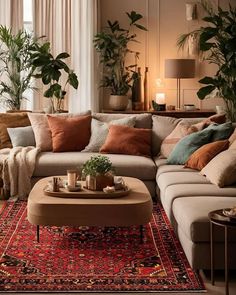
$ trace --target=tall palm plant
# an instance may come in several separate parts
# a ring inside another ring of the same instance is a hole
[[[0,84],[0,101],[5,104],[7,108],[19,110],[23,99],[26,99],[25,95],[25,91],[29,89],[34,89],[32,83],[31,78],[35,70],[35,66],[31,62],[32,51],[33,51],[38,41],[37,39],[33,38],[30,34],[23,30],[18,31],[16,34],[13,34],[12,29],[4,26],[0,26],[0,75],[1,79]]]

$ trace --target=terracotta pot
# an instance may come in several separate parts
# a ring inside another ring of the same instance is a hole
[[[113,176],[106,175],[102,175],[92,176],[88,175],[86,178],[86,185],[88,189],[93,190],[102,191],[103,189],[104,188],[108,186],[113,186],[114,184],[114,180]]]
[[[116,95],[110,95],[109,102],[109,106],[112,110],[121,111],[125,110],[127,107],[129,101],[128,100],[128,96],[126,95],[122,96]]]

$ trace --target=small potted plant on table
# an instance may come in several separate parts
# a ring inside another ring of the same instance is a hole
[[[111,162],[107,156],[97,155],[99,156],[93,156],[86,162],[85,163],[82,168],[82,176],[87,178],[86,179],[86,186],[88,189],[102,191],[105,187],[109,186],[113,186],[114,182],[113,171]]]

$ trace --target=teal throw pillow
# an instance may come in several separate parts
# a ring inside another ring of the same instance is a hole
[[[211,139],[212,142],[215,141],[223,140],[229,138],[232,133],[234,129],[232,123],[230,122],[226,122],[228,123],[220,124],[213,124],[209,125],[206,129],[213,130],[213,133]]]
[[[203,145],[209,143],[214,132],[214,130],[206,128],[206,129],[191,134],[186,136],[179,141],[175,146],[168,158],[167,161],[168,164],[172,164],[181,165],[185,164],[188,159],[194,151],[195,151]]]

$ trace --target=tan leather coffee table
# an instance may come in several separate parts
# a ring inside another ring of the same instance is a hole
[[[101,199],[71,198],[54,197],[45,195],[43,190],[52,177],[48,177],[40,180],[35,184],[28,197],[27,216],[30,223],[37,226],[37,241],[39,242],[39,225],[52,226],[102,226],[106,227],[113,226],[125,226],[140,225],[140,236],[143,241],[143,225],[147,224],[151,219],[152,209],[153,208],[152,201],[150,194],[144,183],[139,179],[128,177],[123,177],[124,181],[130,189],[130,193],[126,196],[118,198]]]

